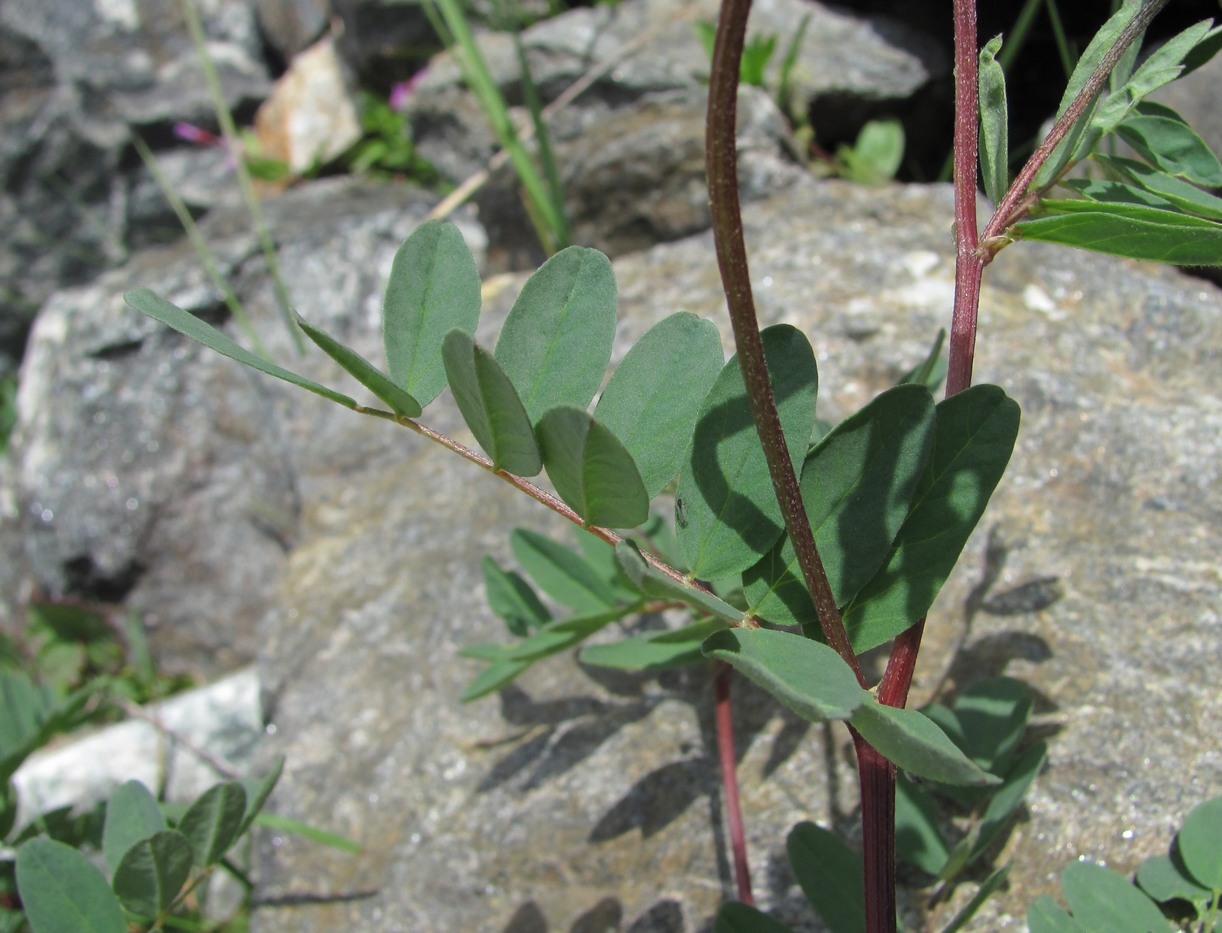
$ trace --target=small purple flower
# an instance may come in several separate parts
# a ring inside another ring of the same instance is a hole
[[[389,106],[399,113],[405,109],[412,93],[427,71],[422,69],[406,81],[396,83],[392,88],[388,100]]]
[[[184,140],[202,146],[219,146],[224,144],[221,137],[196,125],[181,121],[175,123],[173,127],[174,134]]]

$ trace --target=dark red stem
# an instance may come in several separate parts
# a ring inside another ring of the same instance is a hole
[[[738,898],[745,904],[754,905],[743,821],[738,792],[731,699],[733,668],[721,661],[715,662],[713,675],[716,736],[724,799]]]
[[[706,134],[706,164],[712,227],[720,271],[740,364],[755,423],[784,520],[828,644],[850,665],[863,687],[867,682],[850,644],[814,540],[797,479],[783,434],[768,373],[754,304],[742,227],[737,178],[736,111],[739,70],[751,0],[722,0],[711,69]]]

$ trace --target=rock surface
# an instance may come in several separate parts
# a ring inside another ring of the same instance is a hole
[[[198,255],[186,244],[142,254],[136,261],[88,286],[57,293],[38,318],[22,372],[13,449],[13,506],[5,534],[18,538],[30,576],[45,593],[122,602],[141,614],[157,657],[164,666],[211,676],[254,660],[256,624],[275,600],[278,577],[296,531],[301,495],[317,472],[341,471],[348,458],[360,458],[347,425],[336,422],[336,432],[281,411],[282,388],[180,338],[125,306],[121,293],[142,284],[215,321],[227,316],[220,296],[200,268]],[[373,327],[380,314],[380,296],[394,251],[429,207],[430,197],[405,186],[337,179],[296,190],[264,206],[268,222],[279,243],[279,265],[302,315],[341,338],[360,322]],[[202,225],[222,274],[229,278],[272,355],[290,362],[297,356],[276,311],[276,302],[245,213],[217,211]],[[314,354],[289,365],[333,378],[328,362]],[[482,233],[467,223],[473,245],[480,249]]]
[[[265,839],[257,930],[584,929],[697,930],[730,891],[703,674],[607,678],[558,659],[538,666],[496,700],[461,709],[456,699],[475,666],[453,658],[462,644],[499,638],[501,628],[481,601],[478,562],[484,552],[505,559],[507,532],[517,524],[569,535],[510,489],[412,438],[392,461],[374,461],[304,506],[302,534],[285,570],[282,612],[265,623],[262,668],[277,732],[266,749],[289,760],[276,808],[298,819],[326,817],[367,847],[360,857],[342,855],[286,837]],[[1222,703],[1212,685],[1218,626],[1218,440],[1222,409],[1210,376],[1220,345],[1218,289],[1165,270],[1020,244],[1002,254],[986,280],[976,379],[1001,383],[1023,406],[1024,424],[1010,472],[934,612],[914,699],[1000,672],[1024,678],[1036,692],[1040,729],[1052,736],[1050,761],[1002,857],[1015,861],[1010,890],[989,904],[976,929],[1009,926],[1065,863],[1084,853],[1125,870],[1167,845],[1176,822],[1222,782]],[[951,304],[950,189],[897,186],[880,192],[809,180],[747,210],[746,227],[763,319],[795,323],[813,337],[820,362],[823,417],[846,415],[919,359]],[[854,800],[842,735],[798,724],[755,690],[740,684],[737,734],[757,893],[779,916],[812,930],[782,854],[784,833],[801,817],[850,829]],[[699,236],[618,261],[623,346],[664,315],[684,307],[724,323],[710,241]],[[1064,596],[1052,603],[1022,598],[1052,577]],[[912,898],[904,905],[913,929],[934,924]]]
[[[85,2],[47,3],[40,0],[8,0],[0,6],[0,209],[0,277],[6,284],[0,295],[0,375],[15,365],[33,314],[56,288],[82,282],[126,260],[130,246],[139,239],[132,225],[149,219],[129,216],[131,190],[143,173],[127,166],[132,128],[165,131],[173,121],[211,122],[212,105],[179,4],[163,10],[132,2]],[[269,82],[252,5],[246,0],[219,0],[202,13],[204,31],[228,107],[238,108],[265,95]]]

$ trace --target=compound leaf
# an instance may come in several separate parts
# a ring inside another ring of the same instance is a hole
[[[32,933],[126,933],[127,926],[120,903],[101,872],[77,849],[44,837],[37,837],[17,848],[15,863],[17,886]]]
[[[881,569],[852,599],[842,616],[855,650],[861,652],[892,638],[924,616],[953,567],[1003,473],[1016,440],[1019,423],[1019,406],[997,386],[976,385],[937,404],[933,447],[908,514]]]
[[[507,317],[493,355],[517,390],[532,424],[550,409],[564,404],[585,409],[598,389],[609,361],[615,329],[616,287],[610,260],[597,250],[571,246],[552,257],[528,279]]]
[[[616,528],[635,527],[649,517],[649,497],[632,458],[617,436],[581,408],[561,406],[550,410],[538,420],[536,434],[545,468],[560,497],[581,516],[585,524]]]
[[[630,350],[614,372],[595,409],[595,418],[618,437],[635,462],[649,496],[655,496],[677,475],[700,408],[724,362],[717,326],[688,312],[678,312],[650,328]]]
[[[455,328],[473,334],[479,317],[481,285],[475,261],[461,234],[455,226],[431,220],[417,228],[401,246],[395,255],[383,302],[383,342],[391,380],[425,406],[445,387],[446,377],[441,352],[443,337]]]
[[[307,390],[350,409],[358,407],[355,400],[270,362],[242,347],[220,331],[193,314],[172,304],[148,289],[141,287],[125,293],[124,299],[129,306],[165,324],[173,329],[221,354],[256,370]]]
[[[737,356],[725,365],[702,405],[688,459],[682,466],[676,503],[676,530],[682,554],[692,574],[700,579],[716,579],[738,573],[753,565],[772,547],[782,532],[782,518],[751,411]],[[818,369],[807,337],[790,325],[776,325],[762,331],[765,357],[776,400],[779,417],[791,458],[799,466],[814,426]]]
[[[502,469],[520,476],[534,476],[542,470],[542,460],[531,422],[513,385],[494,357],[474,343],[470,335],[460,330],[453,330],[445,336],[442,353],[445,368],[455,400],[468,426],[496,469]]]
[[[717,632],[705,640],[703,649],[706,656],[729,664],[803,718],[816,722],[848,719],[869,700],[870,694],[862,689],[848,664],[830,647],[800,635],[767,629],[734,628]]]

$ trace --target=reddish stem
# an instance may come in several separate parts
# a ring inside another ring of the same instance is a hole
[[[724,798],[738,897],[745,904],[754,906],[743,821],[739,798],[733,731],[731,696],[731,687],[734,669],[724,662],[715,662],[713,677],[717,744]]]
[[[711,217],[715,247],[742,374],[755,423],[784,522],[813,601],[825,639],[851,667],[863,687],[867,683],[848,638],[816,546],[782,430],[767,368],[754,304],[742,226],[737,177],[736,107],[740,67],[750,0],[723,0],[716,35],[710,77],[706,133],[706,163]]]

